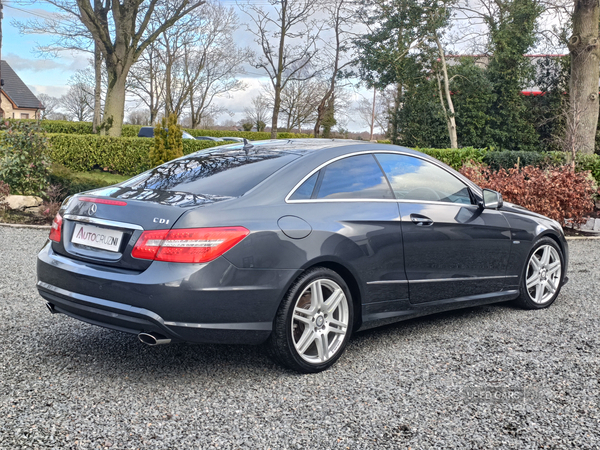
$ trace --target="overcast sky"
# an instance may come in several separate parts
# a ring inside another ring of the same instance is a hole
[[[63,52],[57,58],[46,59],[39,55],[36,49],[39,45],[49,44],[52,40],[50,36],[38,35],[21,35],[11,22],[15,20],[42,19],[52,10],[49,5],[24,6],[12,0],[3,0],[4,8],[2,56],[35,94],[44,93],[58,97],[68,92],[68,80],[77,70],[86,68],[89,64],[90,54],[83,53]],[[218,117],[219,122],[230,118],[236,121],[243,119],[243,110],[249,105],[250,99],[261,93],[261,85],[268,83],[268,79],[259,70],[248,66],[246,75],[240,78],[247,86],[246,90],[233,93],[231,98],[218,98],[218,104],[225,107],[234,114],[231,118],[227,114]],[[236,43],[240,46],[256,47],[251,34],[245,31],[245,26],[241,25],[235,36]],[[367,131],[367,125],[362,123],[359,118],[350,114],[345,120],[341,120],[344,126],[352,131]],[[352,100],[356,102],[361,99],[361,95],[370,96],[363,88],[351,92]],[[240,23],[247,21],[247,16],[236,7]],[[233,0],[222,0],[222,3],[237,6]],[[261,0],[254,2],[261,4]]]

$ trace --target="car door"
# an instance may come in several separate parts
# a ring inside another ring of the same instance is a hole
[[[309,259],[325,255],[334,257],[352,270],[361,285],[363,308],[363,320],[374,320],[393,316],[408,304],[408,288],[404,270],[402,239],[402,234],[397,204],[388,182],[372,153],[367,153],[335,159],[323,166],[303,182],[289,197],[288,203],[295,203],[295,213],[310,223],[313,230],[309,238],[320,243],[314,254],[308,254]]]
[[[425,159],[403,154],[380,153],[377,158],[389,180],[399,205],[404,245],[404,259],[411,303],[416,304],[454,299],[474,299],[488,296],[503,289],[511,244],[510,227],[502,213],[496,210],[484,209],[476,205],[467,185],[448,170]]]

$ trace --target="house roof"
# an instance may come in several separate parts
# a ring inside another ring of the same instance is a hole
[[[9,65],[6,61],[2,60],[0,63],[0,73],[4,84],[1,89],[4,94],[19,108],[44,109],[43,105],[25,84]]]

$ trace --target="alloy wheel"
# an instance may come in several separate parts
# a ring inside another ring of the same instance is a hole
[[[348,304],[348,300],[342,288],[334,280],[319,278],[310,283],[297,298],[294,308],[291,324],[291,331],[294,346],[299,356],[305,361],[312,364],[322,364],[334,357],[342,347],[348,328],[350,314]]]
[[[537,304],[542,304],[552,299],[560,285],[560,280],[562,272],[562,266],[560,257],[556,249],[550,245],[542,245],[532,254],[529,260],[526,273],[526,289],[531,300]]]

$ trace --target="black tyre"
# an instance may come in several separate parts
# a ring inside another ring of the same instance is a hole
[[[335,271],[321,267],[315,267],[302,274],[291,287],[281,303],[275,318],[273,331],[267,343],[267,348],[271,357],[286,367],[304,373],[315,373],[329,368],[342,354],[352,333],[353,319],[353,305],[351,295],[345,282]]]
[[[520,295],[516,301],[522,307],[528,309],[541,309],[550,306],[555,300],[560,292],[564,268],[564,260],[562,251],[556,242],[550,238],[545,237],[539,239],[534,245],[528,257],[521,280]]]

